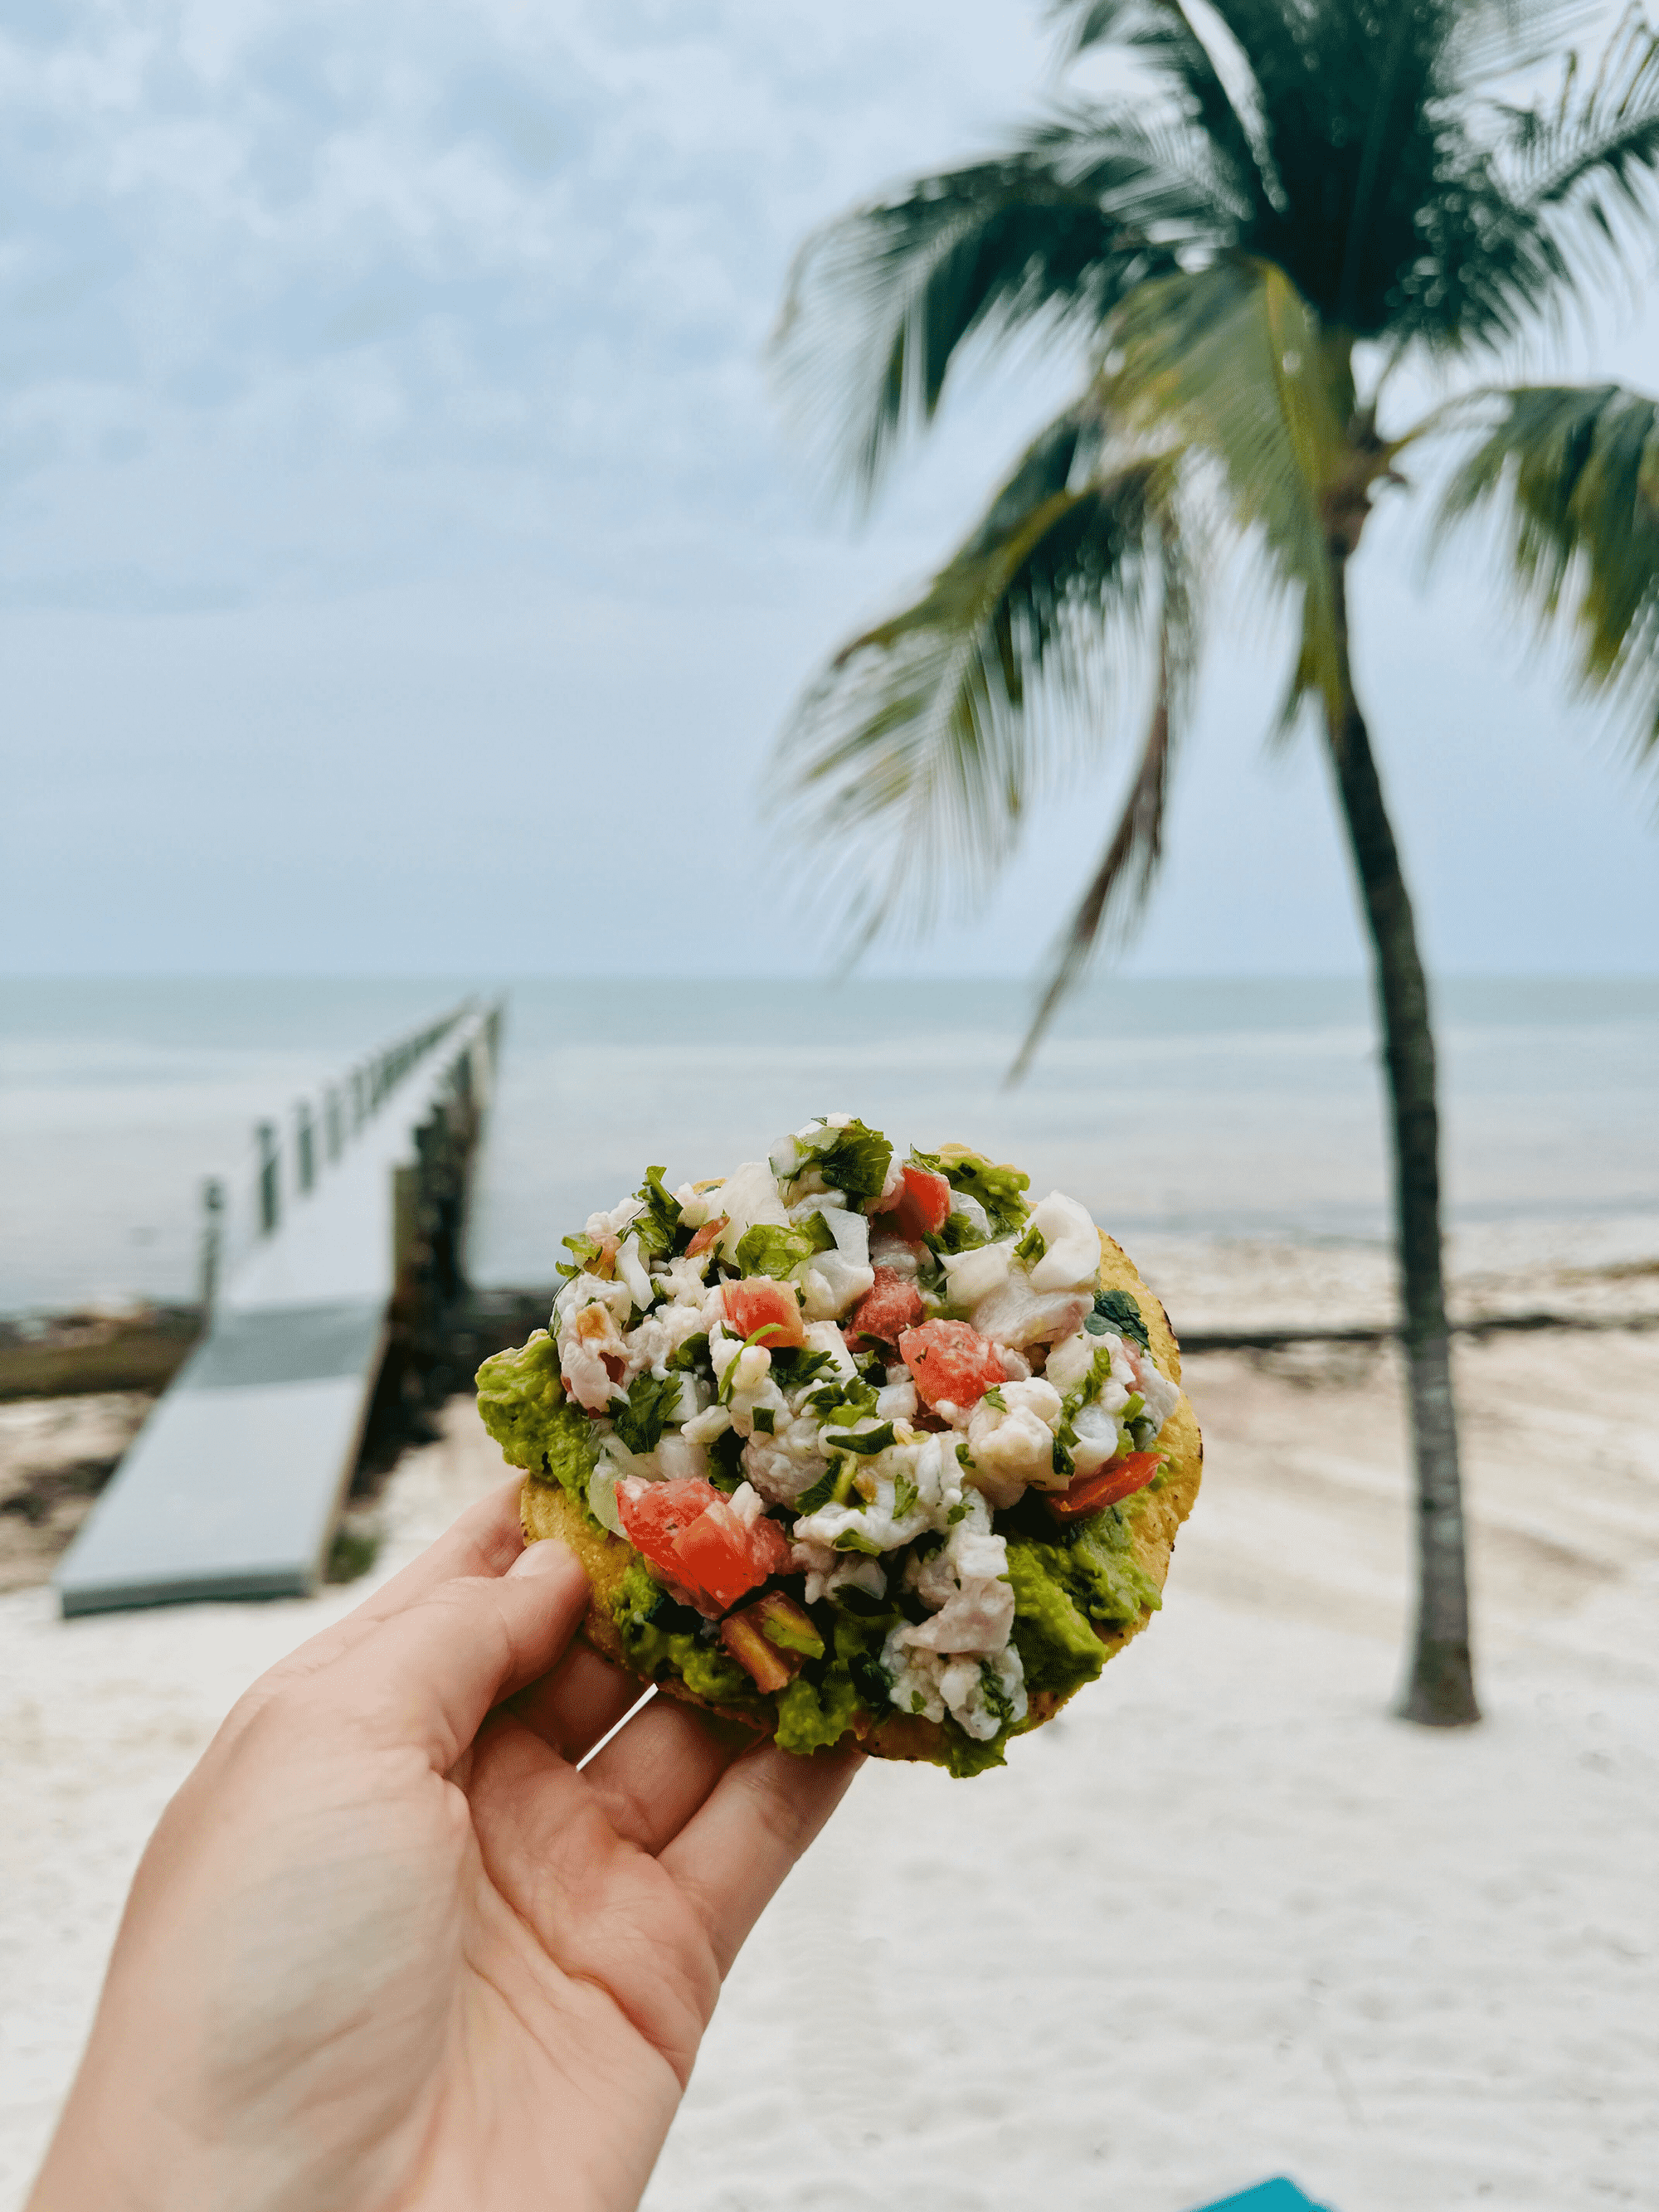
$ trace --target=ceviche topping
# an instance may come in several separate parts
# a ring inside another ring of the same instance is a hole
[[[612,1605],[624,1650],[643,1673],[674,1674],[713,1703],[772,1705],[779,1743],[805,1752],[896,1712],[942,1724],[953,1771],[994,1765],[1038,1691],[1067,1691],[1100,1670],[1103,1630],[1135,1620],[1159,1597],[1133,1551],[1130,1519],[1165,1464],[1157,1441],[1180,1395],[1156,1364],[1140,1308],[1128,1291],[1100,1289],[1101,1242],[1087,1209],[1058,1190],[1032,1202],[1027,1176],[956,1144],[897,1158],[887,1137],[847,1114],[814,1119],[726,1177],[667,1188],[663,1169],[571,1237],[547,1333],[486,1362],[479,1375],[479,1410],[510,1460],[562,1488],[635,1553]]]

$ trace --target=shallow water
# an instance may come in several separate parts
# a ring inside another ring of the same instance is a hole
[[[1023,1088],[1002,1087],[1030,1000],[1017,981],[510,983],[500,1086],[474,1209],[472,1273],[484,1284],[549,1280],[562,1236],[662,1162],[671,1180],[725,1170],[817,1111],[852,1110],[923,1146],[961,1136],[1073,1193],[1125,1237],[1372,1241],[1386,1234],[1387,1159],[1368,994],[1357,981],[1103,982],[1070,1006]],[[351,1060],[463,994],[455,981],[0,982],[1,1311],[193,1290],[201,1178],[246,1174],[252,1121],[278,1117]],[[1449,1219],[1456,1224],[1608,1223],[1659,1213],[1659,980],[1449,981],[1439,986]]]

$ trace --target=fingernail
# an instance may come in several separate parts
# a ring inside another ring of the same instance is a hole
[[[532,1541],[526,1547],[509,1571],[513,1576],[532,1577],[550,1573],[574,1558],[568,1546],[556,1537]]]

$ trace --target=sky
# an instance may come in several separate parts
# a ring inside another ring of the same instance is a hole
[[[0,14],[0,638],[5,788],[0,814],[0,962],[9,973],[810,974],[838,969],[846,954],[810,897],[823,863],[782,849],[766,813],[771,749],[793,700],[827,651],[925,577],[1080,368],[1063,349],[963,384],[939,429],[860,526],[826,507],[775,400],[765,353],[792,255],[811,228],[896,177],[989,149],[1061,87],[1036,0],[9,0]],[[1377,514],[1354,578],[1358,667],[1433,965],[1459,973],[1651,971],[1659,964],[1656,788],[1502,611],[1476,543],[1422,582],[1419,525],[1403,500]],[[1287,641],[1259,600],[1224,592],[1154,907],[1125,965],[1146,974],[1358,973],[1364,956],[1322,765],[1312,742],[1267,748]],[[1109,829],[1125,754],[1106,731],[1086,775],[1035,811],[1017,861],[924,941],[878,945],[878,973],[1025,975],[1041,958]],[[1659,380],[1659,312],[1643,296],[1531,369]]]

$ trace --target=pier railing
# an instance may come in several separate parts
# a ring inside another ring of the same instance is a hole
[[[465,1024],[472,1032],[449,1077],[459,1097],[482,1104],[494,1061],[501,1008],[492,1007],[483,1018],[482,1064],[475,1066],[473,1045],[480,1042],[477,1001],[469,1000],[442,1016],[395,1039],[295,1103],[287,1125],[272,1119],[257,1123],[242,1164],[228,1176],[206,1178],[202,1187],[200,1296],[204,1312],[210,1314],[226,1276],[264,1239],[274,1237],[294,1208],[310,1201],[325,1188],[330,1173],[345,1161],[410,1074]]]
[[[245,1171],[206,1194],[204,1277],[213,1290],[204,1329],[53,1577],[65,1615],[179,1600],[311,1594],[324,1575],[331,1536],[379,1396],[395,1407],[416,1403],[450,1312],[464,1295],[463,1261],[469,1176],[491,1091],[501,1012],[471,1004],[404,1036],[297,1105],[284,1125],[261,1123]]]

